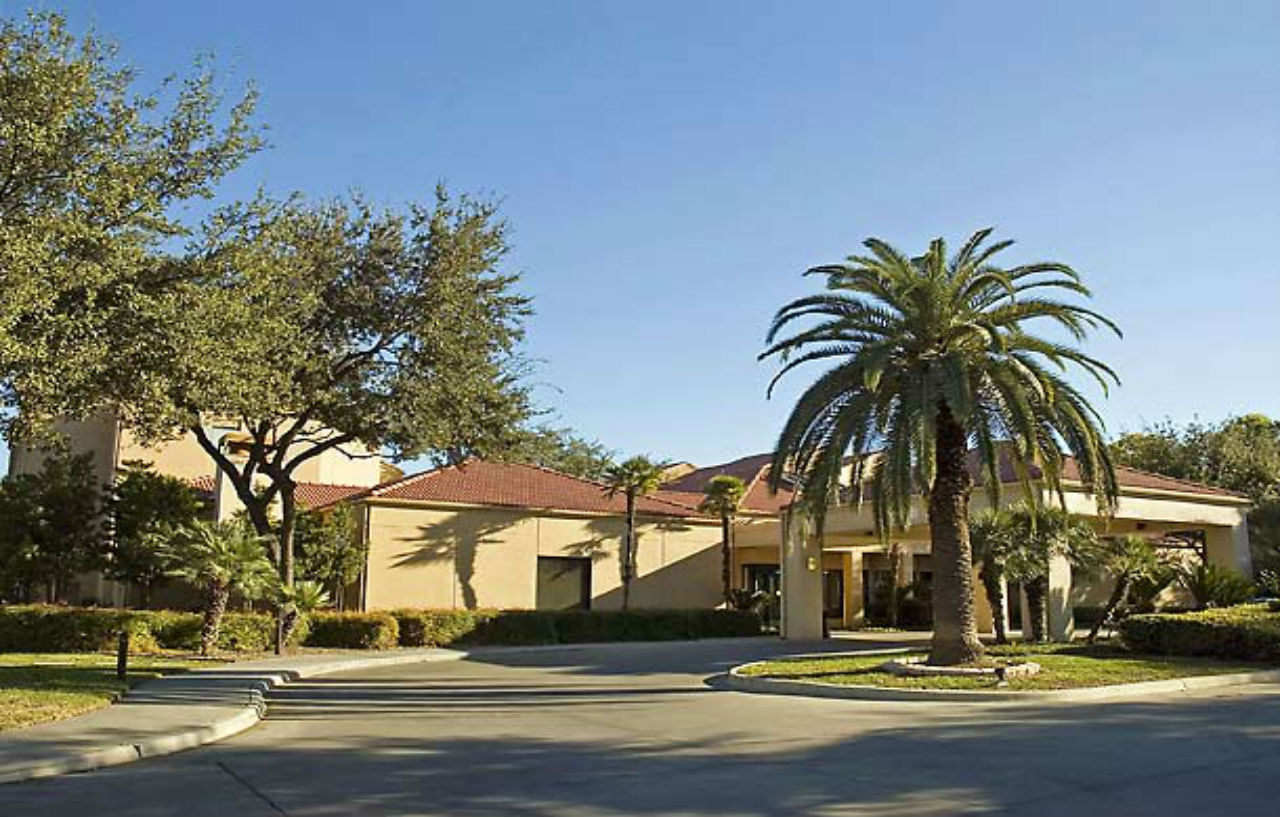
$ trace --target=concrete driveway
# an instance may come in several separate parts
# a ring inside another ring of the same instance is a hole
[[[0,814],[63,815],[156,815],[256,817],[260,815],[741,815],[1088,814],[1092,815],[1275,814],[1280,807],[1275,782],[1280,755],[1280,685],[1132,703],[1020,707],[839,701],[752,695],[714,689],[705,679],[733,664],[787,650],[776,643],[613,646],[534,653],[496,653],[463,662],[394,667],[297,684],[276,694],[267,722],[238,738],[201,750],[100,772],[0,787]]]

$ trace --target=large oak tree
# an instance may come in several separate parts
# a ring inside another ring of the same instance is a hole
[[[212,71],[201,63],[187,76],[160,81],[154,91],[141,90],[137,72],[119,58],[115,47],[92,34],[75,36],[56,13],[38,13],[0,23],[0,401],[5,409],[3,423],[10,436],[30,435],[53,417],[87,413],[100,396],[96,390],[111,361],[112,345],[103,340],[129,327],[146,293],[165,284],[151,260],[156,250],[189,232],[182,218],[182,206],[211,196],[218,182],[262,145],[251,119],[256,99],[252,90],[228,104]]]
[[[226,475],[258,533],[271,536],[271,550],[285,587],[292,585],[298,470],[329,451],[344,456],[430,457],[450,462],[504,451],[528,412],[517,350],[529,301],[514,290],[517,278],[498,269],[507,251],[506,230],[491,204],[467,198],[452,199],[440,189],[432,203],[399,210],[374,208],[360,201],[260,201],[222,209],[213,216],[187,254],[162,263],[174,284],[147,302],[148,344],[126,343],[115,360],[132,379],[116,378],[102,385],[125,422],[150,440],[190,432]],[[233,451],[211,427],[230,421],[238,425]]]

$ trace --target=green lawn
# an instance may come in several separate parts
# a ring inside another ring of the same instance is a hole
[[[115,655],[103,654],[0,654],[0,730],[13,729],[70,717],[110,704],[126,687],[145,680],[209,663],[188,657],[134,656],[130,658],[128,680],[123,682],[115,677]]]
[[[1011,679],[1006,689],[1011,691],[1064,689],[1101,686],[1193,676],[1277,669],[1276,665],[1176,656],[1135,655],[1118,646],[1106,645],[1013,645],[989,648],[989,656],[1015,664],[1022,657],[1042,665],[1040,673],[1031,677]],[[950,677],[908,677],[877,670],[878,666],[894,656],[838,657],[772,661],[745,668],[742,674],[780,679],[816,681],[824,683],[918,689],[988,690],[996,688],[994,678]]]

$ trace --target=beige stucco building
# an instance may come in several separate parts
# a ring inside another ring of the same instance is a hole
[[[106,487],[127,463],[137,461],[149,463],[157,472],[187,480],[208,499],[214,519],[228,519],[243,506],[226,476],[220,473],[212,457],[189,431],[159,444],[146,444],[111,414],[103,414],[89,420],[62,423],[56,429],[74,454],[91,453],[97,481]],[[380,455],[357,445],[331,449],[302,464],[296,471],[298,501],[306,507],[327,504],[365,491],[381,482],[384,467]],[[128,599],[128,588],[97,573],[82,574],[69,590],[69,599],[74,602],[122,606]],[[247,435],[237,422],[214,422],[204,427],[205,434],[232,460],[240,459]],[[15,445],[10,453],[9,474],[38,473],[47,453],[37,448]]]
[[[530,465],[472,461],[456,467],[441,468],[388,483],[352,500],[360,507],[360,534],[368,546],[368,564],[357,597],[365,610],[404,607],[465,608],[490,607],[524,609],[551,608],[615,609],[621,606],[621,544],[625,533],[624,498],[608,495],[600,484]],[[662,493],[639,499],[636,574],[631,586],[631,606],[641,608],[708,608],[722,602],[719,524],[679,498]]]
[[[357,507],[358,534],[368,546],[368,561],[358,584],[347,595],[349,605],[370,610],[404,607],[517,609],[564,608],[614,609],[621,605],[620,553],[625,529],[623,500],[596,483],[530,465],[473,461],[380,483],[382,464],[373,452],[334,450],[307,464],[297,493],[302,504],[319,510],[346,502]],[[820,637],[825,629],[862,627],[890,586],[927,589],[933,573],[924,506],[916,501],[908,525],[886,544],[875,535],[869,508],[832,507],[820,540],[803,520],[788,517],[792,495],[785,482],[777,494],[768,489],[770,455],[762,454],[704,468],[681,463],[656,495],[640,499],[638,560],[630,604],[639,608],[706,608],[722,604],[720,521],[697,511],[706,484],[719,473],[741,477],[748,488],[736,524],[731,570],[734,586],[761,591],[778,602],[770,608],[784,636],[801,639]],[[1251,573],[1245,498],[1226,491],[1123,468],[1117,469],[1121,493],[1115,515],[1102,520],[1068,464],[1064,486],[1067,509],[1092,520],[1102,534],[1135,533],[1197,545],[1207,560]],[[190,434],[155,448],[143,446],[110,417],[65,428],[74,451],[92,451],[104,483],[128,460],[150,461],[158,471],[186,478],[210,496],[219,519],[228,516],[240,505],[210,458]],[[1080,582],[1063,559],[1051,565],[1050,628],[1059,637],[1071,632],[1074,606],[1100,603],[1107,582]],[[86,576],[75,601],[121,604],[126,590],[97,576]],[[232,455],[244,436],[234,424],[210,427],[209,434]],[[979,590],[976,601],[981,629],[990,630],[994,616],[1017,617],[1018,610],[991,611]],[[38,469],[40,453],[18,449],[10,462],[13,473]],[[973,509],[985,507],[985,491],[974,491]],[[1020,491],[1008,490],[1009,502],[1022,497]]]

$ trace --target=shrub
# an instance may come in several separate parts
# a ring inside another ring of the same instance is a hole
[[[696,610],[691,613],[692,625],[692,638],[721,638],[754,637],[762,634],[761,618],[753,612],[737,610]]]
[[[396,609],[390,613],[398,622],[400,647],[445,647],[458,643],[485,621],[499,615],[499,611],[491,609],[468,610],[404,609]]]
[[[754,612],[739,610],[543,611],[444,610],[399,609],[390,613],[399,621],[400,645],[405,647],[469,645],[521,645],[653,640],[678,640],[702,638],[754,636],[761,633],[760,619]]]
[[[355,649],[388,649],[396,647],[399,642],[399,630],[396,617],[384,612],[357,613],[353,612],[338,613],[316,613],[307,618],[308,631],[304,642],[305,646]]]
[[[87,608],[72,608],[50,605],[0,607],[0,652],[91,652],[115,649],[120,631],[127,628],[131,635],[131,649],[140,652],[153,651],[157,646],[149,628],[145,614],[122,610]]]
[[[1127,647],[1136,652],[1176,655],[1205,656],[1233,659],[1264,661],[1280,660],[1280,616],[1266,605],[1243,605],[1181,614],[1147,614],[1131,616],[1119,623],[1120,636]]]
[[[1242,604],[1254,596],[1256,589],[1247,577],[1238,572],[1216,564],[1201,563],[1179,567],[1176,579],[1194,598],[1198,608],[1225,607]]]
[[[260,613],[230,612],[224,615],[221,621],[216,646],[219,650],[237,652],[266,652],[274,648],[276,629],[276,619],[272,614]],[[157,611],[148,614],[150,628],[159,646],[166,649],[194,651],[199,650],[202,621],[202,614],[168,611]],[[290,635],[288,644],[295,645],[302,643],[306,633],[307,624],[304,618]]]
[[[36,605],[17,607],[0,607],[0,652],[93,652],[115,649],[120,628],[127,625],[131,634],[131,651],[141,653],[162,649],[194,651],[199,648],[202,616],[198,613],[171,611],[140,611]],[[220,630],[217,647],[224,651],[264,652],[273,648],[276,626],[274,615],[261,613],[226,613]],[[305,621],[292,636],[290,644],[301,643],[306,627]]]

